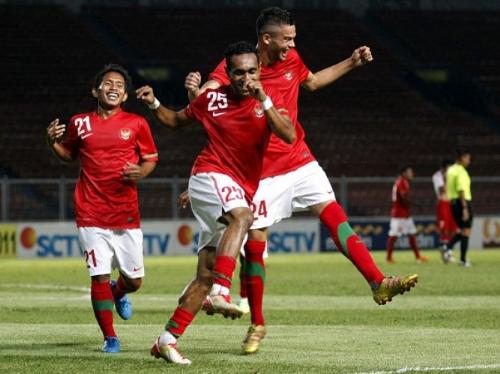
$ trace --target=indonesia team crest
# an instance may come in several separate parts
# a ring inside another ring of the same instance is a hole
[[[261,104],[257,104],[254,108],[254,110],[256,117],[260,118],[260,117],[264,116],[264,112],[263,108]]]
[[[293,77],[292,72],[288,71],[288,72],[284,74],[285,79],[290,81],[290,79],[291,81]]]
[[[120,131],[120,138],[124,140],[128,140],[130,138],[131,134],[131,130],[128,128],[122,128]]]

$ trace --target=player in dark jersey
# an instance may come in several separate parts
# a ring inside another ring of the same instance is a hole
[[[104,336],[103,352],[115,353],[120,351],[120,343],[114,330],[112,309],[114,303],[119,316],[128,320],[132,313],[131,305],[126,294],[139,289],[144,272],[142,239],[136,181],[149,175],[155,167],[158,155],[148,124],[143,117],[122,110],[121,106],[127,99],[127,92],[131,87],[131,80],[126,70],[119,65],[109,64],[96,75],[92,94],[97,101],[97,111],[79,114],[71,118],[65,139],[66,125],[60,123],[58,118],[52,121],[47,130],[47,141],[54,154],[63,161],[79,160],[81,168],[74,195],[76,219],[80,242],[91,278],[91,298],[95,316]],[[110,275],[114,267],[118,267],[120,274],[118,280],[110,283]]]
[[[254,46],[243,41],[229,46],[226,51],[227,71],[230,81],[229,85],[207,90],[178,113],[161,105],[148,85],[137,90],[137,97],[147,104],[161,123],[170,128],[195,122],[202,124],[207,134],[207,143],[193,166],[188,188],[193,212],[201,227],[200,233],[197,276],[180,298],[179,305],[166,325],[166,330],[156,340],[151,351],[154,356],[178,364],[191,364],[190,360],[181,356],[176,347],[177,340],[191,323],[211,288],[210,299],[215,310],[233,318],[242,316],[241,309],[227,301],[237,256],[253,221],[253,214],[249,206],[260,181],[264,154],[268,144],[271,132],[287,143],[293,143],[296,137],[295,129],[287,115],[280,93],[274,88],[260,85],[259,59]]]

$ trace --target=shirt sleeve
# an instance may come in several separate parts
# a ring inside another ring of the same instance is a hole
[[[226,63],[224,58],[217,66],[209,75],[209,80],[214,80],[216,81],[223,86],[229,85],[230,83],[229,78],[226,71]]]
[[[184,110],[185,113],[188,118],[193,119],[199,122],[201,122],[201,121],[204,116],[205,111],[206,113],[205,107],[207,91],[203,93],[190,103]]]
[[[77,127],[75,123],[76,116],[73,116],[70,120],[69,124],[67,128],[67,133],[65,139],[60,144],[72,153],[73,158],[76,158],[80,144],[80,138],[78,135],[78,131]]]
[[[438,172],[433,175],[433,182],[435,189],[438,189],[444,186],[444,180],[443,175],[439,172]]]
[[[295,61],[294,66],[296,66],[297,72],[296,70],[297,76],[298,76],[301,83],[306,80],[308,76],[310,71],[308,67],[306,66],[296,49],[292,49],[295,53],[292,54],[293,57]]]
[[[158,162],[158,153],[149,125],[145,119],[141,118],[140,120],[138,136],[136,141],[140,156],[143,161],[147,161]]]
[[[456,180],[456,188],[457,192],[461,192],[460,191],[464,192],[467,190],[468,184],[468,179],[466,173],[467,172],[461,171],[462,172],[458,173]]]

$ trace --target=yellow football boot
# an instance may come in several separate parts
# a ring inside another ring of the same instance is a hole
[[[377,304],[383,305],[391,301],[393,297],[399,294],[402,294],[407,291],[410,291],[411,288],[415,286],[418,281],[418,274],[413,274],[401,277],[396,277],[392,276],[384,278],[382,282],[378,288],[372,290],[374,299]]]
[[[266,335],[267,331],[265,326],[261,325],[251,325],[248,330],[247,334],[244,340],[242,345],[242,349],[244,354],[251,354],[255,353],[259,350],[260,344],[262,340]]]

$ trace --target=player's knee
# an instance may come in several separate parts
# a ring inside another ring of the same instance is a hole
[[[129,292],[134,292],[138,290],[141,287],[142,283],[142,278],[130,279],[130,278],[126,280],[127,286],[127,287],[129,290]]]
[[[104,274],[106,275],[100,275],[92,276],[91,278],[93,282],[104,283],[109,283],[111,279],[110,275],[108,274]]]
[[[254,217],[252,212],[250,209],[246,209],[242,211],[235,217],[235,221],[240,225],[247,231],[251,226],[254,220]]]

